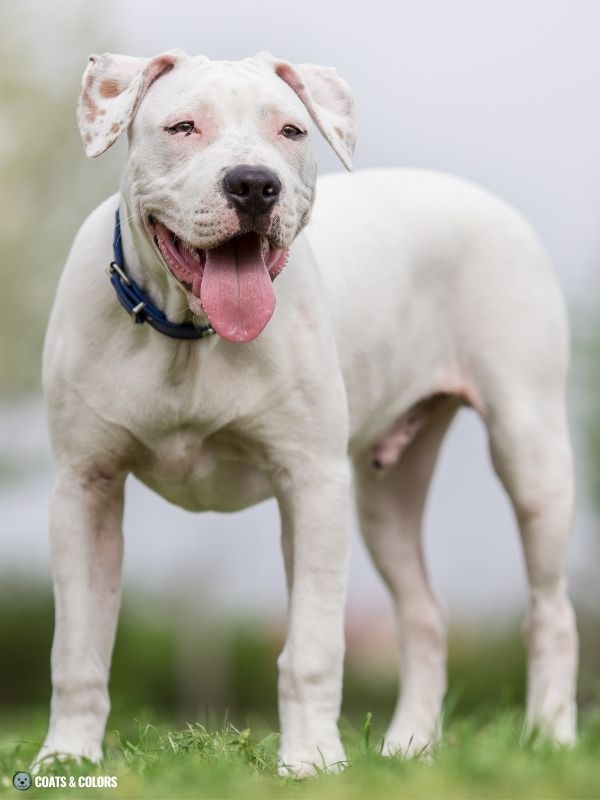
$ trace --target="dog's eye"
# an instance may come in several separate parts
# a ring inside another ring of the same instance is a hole
[[[171,135],[181,133],[187,136],[196,131],[193,121],[184,121],[171,126],[164,129]]]
[[[285,137],[291,139],[295,139],[303,137],[307,133],[296,126],[291,124],[287,124],[281,129],[280,133]]]

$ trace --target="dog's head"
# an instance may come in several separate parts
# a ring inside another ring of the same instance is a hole
[[[284,267],[290,245],[308,221],[314,194],[316,170],[311,144],[312,124],[318,127],[345,166],[349,168],[355,140],[354,102],[347,86],[332,68],[305,64],[295,66],[266,54],[238,62],[212,62],[203,56],[191,58],[176,50],[147,59],[107,54],[92,57],[84,75],[78,110],[79,124],[87,155],[94,158],[104,152],[127,129],[130,150],[124,183],[129,208],[170,274],[185,287],[191,311],[206,314],[218,334],[231,341],[248,342],[261,332],[273,313],[275,302],[272,281]]]

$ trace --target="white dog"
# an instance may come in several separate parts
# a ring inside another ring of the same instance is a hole
[[[191,510],[235,511],[275,495],[281,511],[283,552],[289,588],[289,628],[278,669],[282,769],[299,775],[345,762],[337,724],[341,700],[348,519],[353,466],[360,519],[367,545],[397,604],[403,690],[385,740],[385,753],[417,753],[435,741],[446,684],[444,624],[424,567],[420,533],[425,498],[441,443],[459,405],[473,406],[488,428],[493,463],[515,507],[532,591],[526,633],[529,658],[527,722],[561,744],[575,741],[577,636],[565,578],[565,554],[572,514],[573,467],[565,414],[568,335],[563,301],[545,255],[530,227],[503,202],[458,179],[421,170],[373,170],[321,179],[315,204],[316,171],[311,145],[313,123],[348,168],[355,141],[354,105],[348,88],[332,68],[293,65],[264,54],[238,62],[215,62],[173,51],[148,59],[111,55],[93,56],[83,78],[78,120],[88,156],[99,156],[126,130],[130,149],[120,191],[93,212],[77,235],[59,286],[44,350],[44,382],[57,475],[50,511],[56,606],[50,729],[38,759],[63,754],[99,759],[109,704],[107,685],[120,596],[124,481],[130,472],[170,501]],[[117,207],[121,215],[112,249]]]

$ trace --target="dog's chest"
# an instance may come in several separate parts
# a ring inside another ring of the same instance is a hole
[[[140,458],[133,471],[139,479],[170,502],[190,510],[235,511],[261,501],[271,494],[270,483],[262,466],[261,454],[242,437],[228,430],[219,431],[208,436],[193,425],[185,425],[166,431],[154,432],[144,449],[144,456]]]

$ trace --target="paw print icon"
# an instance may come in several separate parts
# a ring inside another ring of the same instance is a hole
[[[24,791],[28,790],[32,786],[32,781],[31,776],[26,772],[16,772],[13,778],[13,784],[16,789],[20,791]]]

